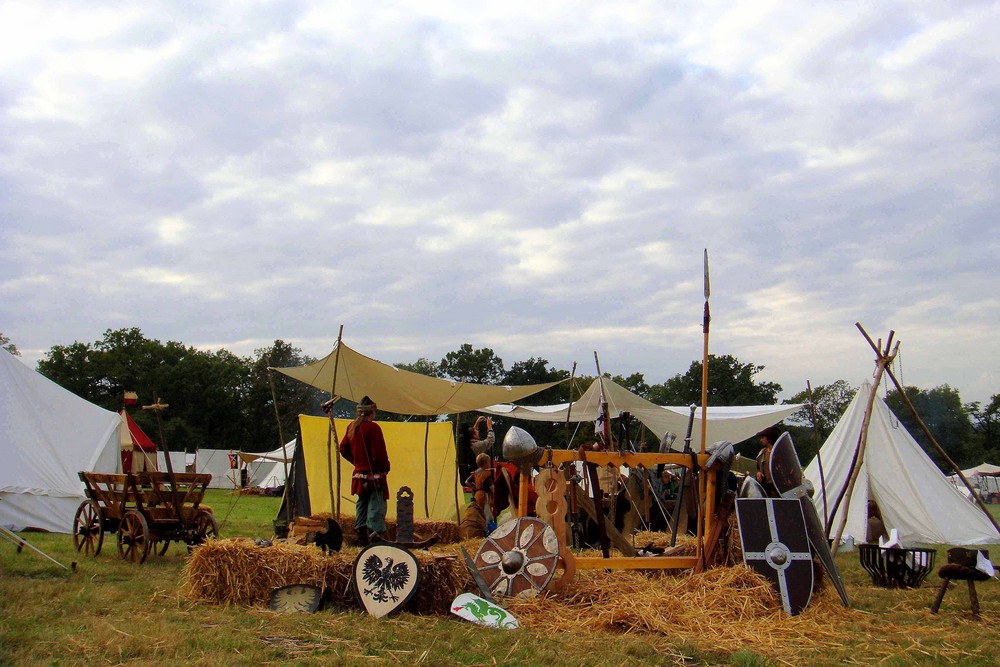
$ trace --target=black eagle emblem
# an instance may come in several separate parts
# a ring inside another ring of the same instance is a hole
[[[410,578],[410,568],[406,562],[394,563],[392,557],[387,557],[385,564],[377,554],[371,554],[365,560],[362,571],[362,578],[371,588],[364,588],[364,594],[370,596],[377,602],[385,602],[389,600],[393,602],[398,602],[399,598],[395,593],[405,587]]]

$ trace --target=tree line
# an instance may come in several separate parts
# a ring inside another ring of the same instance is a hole
[[[76,394],[111,411],[122,408],[124,391],[136,391],[141,405],[159,400],[171,406],[162,413],[163,435],[170,449],[192,451],[202,448],[267,451],[296,436],[298,414],[323,415],[319,406],[329,395],[267,368],[304,365],[316,360],[280,339],[244,358],[223,349],[205,352],[172,340],[165,343],[145,337],[139,328],[108,329],[99,341],[53,346],[37,364],[37,371]],[[523,402],[534,406],[575,401],[596,377],[576,374],[553,367],[545,358],[534,357],[508,365],[490,348],[475,348],[467,342],[437,361],[425,358],[393,364],[398,368],[439,378],[508,386],[563,381]],[[906,394],[942,448],[962,467],[997,458],[1000,447],[1000,394],[993,395],[988,405],[962,402],[958,391],[946,384],[927,390],[905,386]],[[709,355],[709,406],[774,405],[782,389],[781,385],[756,379],[765,366],[744,362],[731,355]],[[785,420],[804,464],[812,458],[858,390],[843,379],[811,389],[813,411],[803,409]],[[638,395],[658,405],[685,405],[701,403],[702,360],[694,360],[685,372],[651,385],[642,372],[607,377]],[[524,427],[545,447],[574,447],[594,438],[593,425],[567,425],[533,422]],[[942,458],[929,442],[895,389],[882,393],[891,410],[936,463],[944,467]],[[160,430],[151,411],[132,410],[132,417],[156,441]],[[651,433],[633,429],[629,436],[636,448],[643,442],[655,449],[657,443]],[[336,407],[337,417],[353,417],[353,403],[341,400]],[[757,442],[740,443],[736,451],[749,456],[756,455]],[[0,346],[17,355],[16,344],[0,332]],[[499,441],[509,424],[500,418],[494,420]],[[807,403],[805,389],[783,402]],[[407,420],[413,417],[379,412],[379,419]],[[450,415],[446,418],[470,421],[475,417]]]

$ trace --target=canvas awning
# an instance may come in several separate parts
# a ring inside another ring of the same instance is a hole
[[[399,414],[432,416],[473,411],[495,404],[516,401],[554,386],[557,382],[518,386],[497,386],[469,383],[431,377],[396,368],[363,355],[341,342],[329,355],[315,362],[301,366],[272,368],[273,370],[327,392],[334,388],[334,369],[336,365],[336,394],[355,402],[367,395],[378,405],[378,409]]]
[[[604,395],[608,405],[609,418],[618,418],[622,412],[628,412],[638,419],[660,439],[669,431],[677,435],[673,449],[682,449],[690,414],[690,407],[659,406],[633,393],[606,377],[603,380]],[[802,408],[803,404],[786,404],[788,405],[708,407],[707,442],[711,444],[723,440],[737,443],[753,436],[761,430],[778,422]],[[561,422],[570,421],[574,422],[595,421],[599,414],[601,399],[601,381],[595,380],[576,402],[542,406],[493,405],[479,410],[488,414],[532,421]],[[692,430],[692,448],[699,451],[701,444],[701,411],[699,407],[695,412],[694,426]]]

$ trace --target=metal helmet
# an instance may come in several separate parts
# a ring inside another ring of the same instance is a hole
[[[505,435],[502,446],[503,457],[509,461],[516,463],[532,463],[540,457],[541,451],[533,437],[525,430],[515,426],[511,426]]]
[[[742,484],[739,493],[739,498],[768,498],[767,494],[762,485],[756,481],[753,477],[747,475]]]

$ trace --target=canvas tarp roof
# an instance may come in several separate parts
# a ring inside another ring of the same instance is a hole
[[[463,499],[462,488],[458,485],[454,439],[451,424],[447,422],[418,423],[414,422],[377,422],[382,429],[392,470],[387,477],[390,490],[387,517],[396,517],[396,494],[402,486],[408,486],[413,492],[414,518],[459,521],[456,497]],[[328,479],[332,482],[335,494],[337,486],[335,466],[331,474],[327,461],[327,446],[330,421],[326,418],[300,415],[299,420],[312,514],[332,512]],[[354,514],[354,498],[350,493],[353,465],[342,460],[340,474],[341,509],[343,514]],[[337,436],[343,436],[351,420],[336,419]],[[425,432],[427,436],[427,452],[424,451]],[[425,495],[425,474],[428,481],[427,491]],[[429,514],[424,512],[426,497]],[[332,461],[336,466],[336,453]]]
[[[76,509],[85,498],[83,485],[78,476],[79,471],[114,473],[120,469],[120,416],[80,398],[29,367],[5,350],[0,349],[0,489],[0,525],[17,530],[31,527],[59,533],[72,533]]]
[[[867,502],[870,497],[878,504],[887,531],[895,527],[904,546],[919,544],[979,545],[1000,543],[1000,535],[980,509],[964,497],[945,477],[880,398],[875,398],[868,432],[867,447],[859,475],[849,505],[844,536],[852,535],[858,543],[864,541],[867,529]],[[878,388],[865,381],[820,450],[826,487],[826,497],[831,507],[847,482],[861,432],[865,409],[870,393]],[[815,488],[814,502],[821,517],[826,512],[817,459],[813,459],[804,472]],[[830,522],[830,535],[835,534],[844,510],[846,498]]]
[[[336,394],[355,402],[367,395],[384,411],[400,414],[429,416],[467,412],[498,403],[517,401],[553,386],[559,382],[521,386],[492,386],[435,378],[399,369],[362,355],[342,342],[324,358],[304,366],[272,368],[283,374],[327,392],[333,388],[335,365],[336,369]]]
[[[603,386],[610,418],[616,418],[623,412],[629,412],[661,439],[666,432],[677,434],[674,449],[682,449],[690,414],[690,407],[659,406],[631,392],[608,378],[603,378]],[[709,444],[724,440],[737,443],[753,436],[761,430],[778,422],[802,408],[800,403],[786,405],[709,407],[707,411],[708,421],[706,438]],[[595,421],[599,414],[601,399],[601,381],[595,380],[575,403],[544,406],[495,405],[479,410],[489,414],[533,421],[564,422],[569,418],[572,422]],[[699,452],[701,444],[701,409],[695,410],[695,419],[692,434],[692,448]]]

